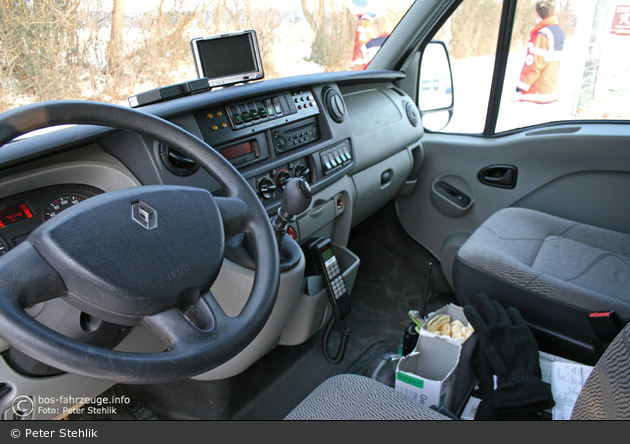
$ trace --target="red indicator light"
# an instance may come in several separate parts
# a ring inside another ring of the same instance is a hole
[[[32,218],[33,216],[26,204],[22,204],[20,207],[21,207],[25,214],[27,218]]]

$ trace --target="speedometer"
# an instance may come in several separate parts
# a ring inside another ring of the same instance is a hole
[[[70,207],[88,198],[77,194],[69,194],[67,195],[63,195],[56,198],[47,205],[45,212],[45,219],[48,220],[57,215],[61,212]]]

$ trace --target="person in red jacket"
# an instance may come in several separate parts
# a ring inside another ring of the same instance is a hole
[[[351,70],[364,70],[369,64],[389,35],[391,31],[389,21],[387,17],[383,15],[376,15],[371,20],[371,24],[369,28],[369,38],[365,43],[361,45],[359,50],[352,61],[351,66]]]
[[[558,73],[565,37],[555,14],[555,0],[541,0],[536,3],[535,8],[536,12],[537,26],[531,31],[525,60],[516,89],[519,94],[518,100],[539,103],[551,103],[556,101],[558,97]]]

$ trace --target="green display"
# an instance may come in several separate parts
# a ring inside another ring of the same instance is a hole
[[[325,263],[327,261],[334,256],[332,248],[328,247],[327,247],[322,250],[322,257]]]

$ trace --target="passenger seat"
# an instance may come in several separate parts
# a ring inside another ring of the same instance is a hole
[[[504,305],[517,307],[530,326],[542,350],[593,366],[614,336],[605,330],[613,328],[616,334],[630,319],[630,235],[600,228],[553,216],[537,211],[521,208],[506,208],[495,213],[479,227],[458,251],[453,268],[453,282],[455,294],[462,304],[474,304],[475,295],[482,293]],[[609,318],[599,312],[615,312]]]

